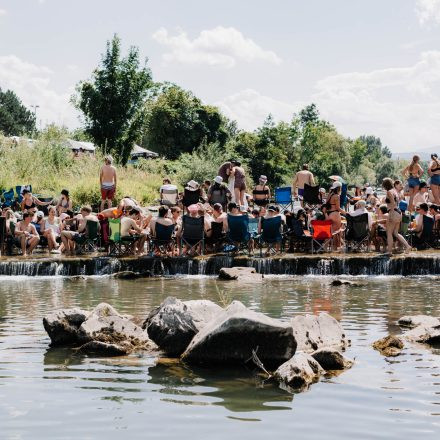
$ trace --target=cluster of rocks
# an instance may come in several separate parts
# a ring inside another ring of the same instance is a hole
[[[338,322],[328,314],[296,316],[289,321],[275,319],[254,311],[237,301],[224,308],[208,300],[181,301],[169,296],[160,306],[152,310],[141,327],[129,316],[121,315],[110,305],[103,303],[90,312],[76,308],[61,310],[50,314],[43,319],[44,326],[51,339],[51,346],[73,344],[82,353],[110,356],[124,355],[139,350],[153,350],[158,348],[169,357],[180,358],[183,363],[213,367],[254,363],[272,378],[278,380],[283,388],[294,391],[306,388],[328,372],[350,368],[353,363],[340,353],[348,343],[342,328]]]
[[[421,343],[431,345],[440,343],[440,319],[438,318],[426,315],[414,315],[412,316],[402,316],[397,322],[404,330],[403,335],[390,335],[378,340],[373,343],[373,347],[385,356],[398,356],[404,348],[407,343]]]

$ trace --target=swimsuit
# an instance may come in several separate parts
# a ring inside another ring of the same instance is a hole
[[[234,188],[239,190],[242,191],[246,190],[245,176],[243,172],[238,168],[236,168],[235,171],[235,175]]]
[[[107,182],[103,182],[101,185],[101,192],[102,200],[107,200],[105,199],[111,200],[114,198],[115,192],[115,186],[113,183]]]
[[[253,195],[264,195],[267,197],[263,199],[256,199],[254,196],[254,203],[258,206],[266,206],[269,202],[268,196],[269,194],[269,189],[265,189],[261,190],[254,189],[253,191]]]
[[[419,177],[410,176],[407,181],[408,183],[409,188],[414,188],[420,185],[420,181]]]

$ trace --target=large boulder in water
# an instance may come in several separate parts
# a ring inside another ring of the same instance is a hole
[[[239,301],[234,301],[215,318],[208,323],[202,330],[197,333],[182,356],[182,360],[189,363],[202,364],[242,364],[251,359],[254,351],[263,364],[268,368],[276,367],[292,357],[296,349],[296,341],[293,335],[292,327],[287,323],[253,311],[247,308]]]
[[[257,282],[262,281],[263,277],[261,274],[257,273],[256,269],[252,267],[233,267],[231,268],[222,268],[220,269],[218,278],[221,280],[231,281],[232,280],[246,282]]]
[[[105,303],[101,303],[91,312],[87,318],[81,325],[79,329],[79,338],[84,343],[92,341],[97,341],[109,344],[115,344],[128,343],[131,350],[122,349],[127,352],[136,349],[154,349],[155,345],[149,338],[147,332],[131,321],[129,317],[120,314],[111,306]]]
[[[401,317],[398,321],[398,325],[405,327],[414,328],[419,326],[430,327],[440,326],[440,321],[438,318],[426,315],[409,315]]]
[[[438,325],[433,327],[429,327],[422,325],[414,328],[410,330],[403,334],[403,338],[409,342],[413,342],[431,344],[436,344],[440,343],[440,325]]]
[[[147,330],[148,336],[163,350],[170,356],[180,356],[185,350],[193,338],[203,327],[223,310],[221,307],[209,300],[194,300],[183,302],[173,297],[169,297],[164,300],[160,306],[152,310],[142,326]]]
[[[282,387],[294,391],[300,391],[306,388],[311,384],[317,382],[321,376],[325,371],[317,361],[311,356],[305,353],[296,353],[291,359],[279,366],[275,373],[275,378],[280,381]]]
[[[89,313],[79,308],[72,308],[70,309],[64,309],[53,312],[47,315],[43,319],[43,325],[51,340],[51,346],[76,344],[80,341],[79,328],[89,315]]]
[[[291,323],[293,330],[293,334],[297,342],[297,351],[302,351],[310,353],[324,347],[337,347],[342,348],[347,345],[347,340],[343,329],[338,321],[327,313],[321,313],[318,315],[299,315],[292,318]]]
[[[132,350],[132,345],[128,342],[121,342],[117,344],[101,342],[99,341],[91,341],[84,344],[76,350],[80,353],[95,356],[111,357],[116,356],[121,356],[129,354]]]
[[[402,338],[398,336],[393,335],[389,335],[385,337],[378,340],[373,343],[373,348],[379,351],[383,356],[391,357],[398,356],[401,352],[404,347],[404,343]]]

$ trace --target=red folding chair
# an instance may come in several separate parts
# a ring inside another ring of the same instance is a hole
[[[312,253],[317,252],[324,252],[326,247],[331,244],[333,236],[331,231],[332,221],[330,220],[311,220],[311,226],[313,231],[312,240]]]

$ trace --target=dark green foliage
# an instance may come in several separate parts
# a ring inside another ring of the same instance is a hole
[[[203,105],[201,101],[190,92],[186,91],[175,85],[167,85],[160,94],[149,102],[147,106],[147,127],[143,143],[148,148],[169,159],[177,159],[181,153],[189,153],[198,148],[204,143],[216,143],[223,147],[229,137],[229,129],[227,120],[216,107]]]
[[[83,112],[85,123],[85,132],[91,136],[94,141],[103,152],[113,154],[117,161],[123,164],[127,162],[134,142],[140,140],[144,126],[145,113],[144,108],[144,102],[153,83],[150,69],[145,65],[140,67],[138,48],[131,47],[128,54],[125,58],[121,58],[120,49],[120,39],[115,35],[111,42],[107,42],[107,48],[100,66],[94,71],[91,80],[80,82],[77,88],[77,95],[73,100],[77,108]]]
[[[0,87],[0,132],[7,136],[19,136],[32,133],[35,128],[35,115],[25,107],[15,93],[10,90],[3,92]]]

